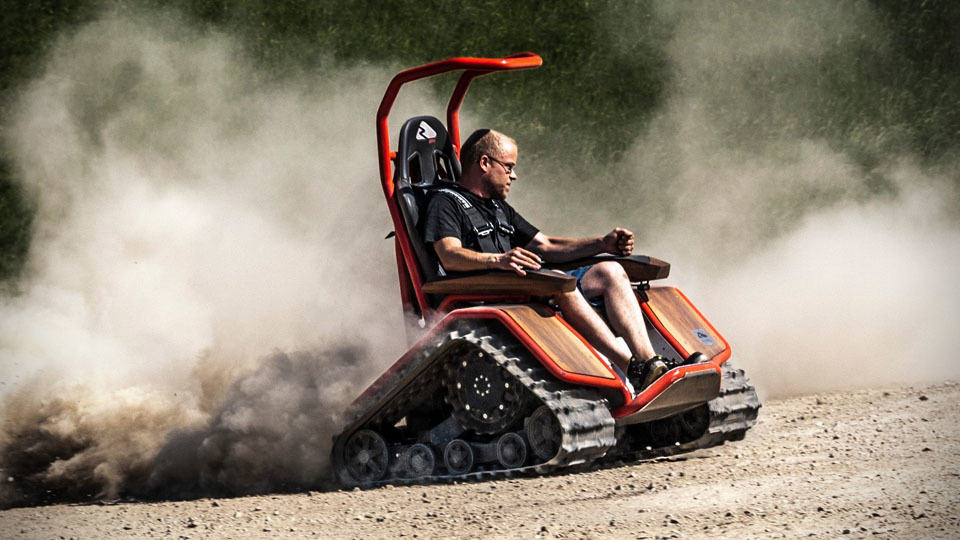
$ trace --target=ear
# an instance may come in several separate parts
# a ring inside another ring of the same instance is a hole
[[[492,165],[490,158],[486,154],[482,154],[478,162],[479,168],[480,166],[481,171],[485,173]]]

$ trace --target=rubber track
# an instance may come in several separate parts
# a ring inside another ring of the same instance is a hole
[[[742,369],[735,368],[728,362],[722,366],[722,379],[720,396],[708,402],[710,413],[710,425],[707,431],[701,438],[694,442],[698,448],[704,448],[721,444],[725,441],[741,440],[747,430],[755,424],[761,404],[754,386],[750,383]]]
[[[435,475],[416,478],[393,477],[363,485],[373,487],[389,484],[400,484],[495,478],[527,473],[541,474],[592,461],[604,456],[608,449],[616,444],[615,423],[603,399],[592,390],[568,386],[552,377],[511,335],[480,327],[476,328],[450,331],[439,343],[439,347],[456,340],[468,341],[492,358],[544,405],[554,412],[562,431],[562,440],[557,454],[547,462],[511,469],[481,470],[459,475]],[[394,399],[394,403],[404,403],[412,395],[432,383],[412,384]],[[373,425],[398,413],[397,406],[385,407],[384,412],[373,417],[365,423]],[[445,358],[432,359],[438,366],[427,369],[439,377],[439,365]],[[438,467],[442,462],[442,455],[436,455]],[[350,433],[363,428],[357,425]],[[340,436],[350,436],[346,432]]]
[[[750,383],[742,369],[736,368],[729,361],[723,364],[720,395],[708,402],[710,421],[706,432],[696,440],[684,444],[648,449],[638,449],[630,457],[634,459],[647,459],[675,455],[705,448],[721,445],[728,441],[737,441],[742,440],[746,432],[755,424],[761,404],[754,386]]]

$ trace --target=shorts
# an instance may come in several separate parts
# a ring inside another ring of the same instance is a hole
[[[590,305],[596,308],[603,306],[603,296],[596,296],[592,298],[587,298],[587,297],[583,290],[581,281],[583,276],[593,265],[585,265],[587,266],[582,266],[575,269],[566,271],[567,274],[575,277],[577,281],[576,284],[577,288],[586,299]]]

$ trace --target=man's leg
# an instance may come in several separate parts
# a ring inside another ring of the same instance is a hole
[[[576,289],[570,292],[557,294],[553,297],[562,312],[564,319],[575,329],[591,344],[625,373],[628,367],[631,353],[616,338],[609,327],[593,309],[580,292]]]
[[[592,266],[581,278],[581,286],[587,299],[603,295],[607,317],[614,332],[625,340],[629,348],[638,360],[646,360],[655,356],[655,352],[650,341],[639,304],[625,271],[617,262],[602,262]]]

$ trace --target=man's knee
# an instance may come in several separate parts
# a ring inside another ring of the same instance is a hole
[[[605,261],[594,265],[591,269],[593,276],[603,288],[607,288],[618,285],[625,284],[629,285],[629,278],[626,272],[620,264],[612,261]]]

